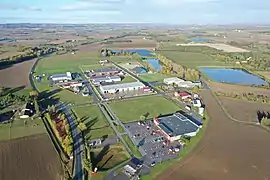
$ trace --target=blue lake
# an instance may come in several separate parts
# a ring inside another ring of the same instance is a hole
[[[189,39],[191,41],[197,43],[205,43],[210,42],[210,40],[200,37],[193,37]]]
[[[240,69],[219,68],[200,68],[201,71],[207,76],[215,81],[241,85],[264,85],[268,84],[268,83],[259,77],[244,71]]]
[[[6,38],[2,38],[1,40],[0,38],[0,42],[13,42],[13,39]]]
[[[141,56],[151,57],[154,55],[151,54],[152,52],[148,50],[144,49],[127,49],[123,51],[129,52],[136,53],[140,55]],[[120,52],[120,50],[115,50],[112,52]]]
[[[160,63],[158,59],[148,59],[145,61],[149,62],[147,63],[154,67],[155,70],[158,71],[162,69],[162,65]]]

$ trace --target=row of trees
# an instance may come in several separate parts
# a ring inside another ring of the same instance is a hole
[[[19,95],[11,93],[9,94],[8,94],[2,98],[0,100],[0,110],[4,108],[12,105],[17,104],[21,105],[27,102],[29,98],[28,96],[23,95]]]
[[[43,55],[49,54],[57,51],[57,48],[55,47],[41,46],[43,47],[33,47],[35,48],[30,47],[26,47],[21,49],[22,52],[19,54],[0,59],[0,64],[2,65],[6,65],[15,63],[23,61],[28,60],[39,57]]]
[[[163,74],[172,75],[176,75],[186,80],[196,81],[200,79],[200,72],[195,69],[193,69],[187,68],[181,65],[175,63],[171,60],[164,56],[160,54],[158,54],[157,57],[160,62],[161,62],[162,66],[162,68],[161,73]]]
[[[72,148],[73,140],[71,136],[71,133],[70,128],[68,124],[67,119],[64,113],[55,109],[55,106],[49,106],[48,109],[48,113],[45,114],[45,116],[53,130],[58,140],[60,141],[63,148],[66,153],[70,156],[72,152]]]
[[[242,93],[228,92],[218,91],[214,93],[218,96],[228,97],[231,98],[244,100],[257,102],[266,103],[270,103],[270,97],[266,95],[250,93]]]

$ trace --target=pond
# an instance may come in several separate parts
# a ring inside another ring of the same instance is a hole
[[[123,51],[129,52],[136,53],[140,55],[141,56],[150,57],[154,56],[150,53],[153,53],[151,51],[144,49],[127,49]],[[120,50],[114,50],[111,52],[120,52]]]
[[[153,53],[151,51],[144,49],[126,49],[128,50],[124,50],[128,52],[133,52],[139,54],[140,56],[144,56],[149,57],[154,56],[150,53]]]
[[[160,63],[158,59],[148,59],[145,61],[149,62],[147,63],[154,67],[155,70],[158,71],[162,69],[162,65]]]
[[[205,68],[207,67],[199,69],[211,79],[218,82],[222,82],[234,84],[243,85],[264,85],[268,84],[268,83],[259,77],[249,73],[241,69],[220,68]]]
[[[2,43],[7,42],[13,42],[15,40],[8,38],[4,38],[0,39],[1,44]]]
[[[200,37],[193,37],[189,39],[191,41],[197,43],[205,43],[210,42],[210,40]]]

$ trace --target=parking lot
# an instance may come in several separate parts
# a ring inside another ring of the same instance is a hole
[[[129,132],[132,136],[133,140],[137,141],[136,142],[136,145],[142,148],[145,154],[142,155],[144,155],[143,159],[145,164],[149,166],[153,166],[157,163],[169,160],[175,158],[179,156],[179,152],[182,148],[179,142],[175,142],[171,143],[164,138],[164,137],[152,121],[153,120],[149,120],[142,123],[134,122],[125,124],[126,127]]]

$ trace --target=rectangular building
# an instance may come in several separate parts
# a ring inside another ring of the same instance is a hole
[[[50,77],[52,81],[63,81],[72,80],[72,77],[70,72],[65,73],[67,74],[59,74],[53,75]]]
[[[155,124],[169,141],[174,141],[178,140],[183,136],[187,136],[191,137],[196,136],[196,135],[199,131],[199,130],[202,126],[202,124],[198,122],[192,120],[180,113],[175,113],[175,114],[158,118],[154,118],[154,122]]]
[[[99,84],[104,82],[107,83],[120,82],[122,80],[120,76],[106,76],[104,77],[93,77],[92,80],[93,84],[97,85],[101,85]]]
[[[118,92],[132,91],[137,90],[143,89],[146,86],[143,83],[139,82],[132,82],[130,83],[118,84],[106,85],[102,86],[101,84],[100,89],[100,90],[103,94],[110,93],[112,94]]]
[[[115,67],[106,67],[108,68],[98,69],[92,70],[89,72],[89,76],[91,77],[96,76],[107,76],[119,74],[121,72],[120,69],[119,69]]]
[[[178,84],[179,83],[183,82],[185,81],[177,77],[172,77],[170,78],[166,78],[164,79],[164,83],[168,85]]]

